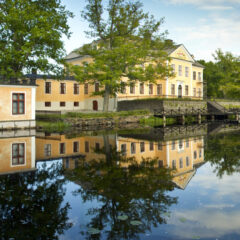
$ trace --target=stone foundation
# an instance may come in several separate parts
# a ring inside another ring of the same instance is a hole
[[[153,99],[149,99],[145,100],[139,100],[119,101],[118,104],[118,111],[142,110],[149,110],[150,112],[154,112],[154,110],[179,110],[179,108],[184,111],[187,110],[194,108],[195,109],[202,109],[207,108],[207,104],[206,101],[202,101],[196,100],[197,101],[191,100],[193,101],[179,100],[173,100]]]
[[[0,121],[0,130],[12,130],[19,129],[36,128],[36,121],[34,120],[23,120],[19,121]]]
[[[147,116],[126,116],[128,117],[124,117],[104,118],[90,118],[86,119],[78,118],[69,118],[62,120],[66,123],[76,128],[83,128],[81,129],[88,128],[95,128],[93,129],[102,128],[109,128],[117,126],[122,126],[128,124],[135,123],[139,123],[141,119],[145,119],[149,117]]]

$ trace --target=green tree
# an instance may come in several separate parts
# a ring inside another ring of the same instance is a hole
[[[166,32],[160,33],[160,29],[163,19],[156,21],[153,16],[143,12],[142,5],[139,1],[113,0],[109,0],[108,4],[104,9],[103,0],[87,0],[86,8],[82,13],[82,17],[89,22],[90,31],[86,32],[87,35],[98,40],[90,44],[85,45],[79,50],[75,51],[81,55],[87,55],[91,57],[93,61],[89,62],[85,62],[80,66],[73,66],[72,70],[76,77],[80,82],[87,82],[93,84],[98,81],[102,90],[98,93],[104,97],[104,111],[108,111],[109,100],[111,96],[115,96],[117,92],[120,92],[126,85],[134,85],[136,81],[145,82],[150,82],[154,83],[158,79],[163,79],[171,74],[170,68],[166,64],[169,59],[168,54],[163,50],[173,45],[172,41],[165,40]]]
[[[59,64],[63,64],[63,58],[65,54],[63,43],[61,39],[62,35],[70,36],[69,29],[67,22],[68,17],[73,17],[72,13],[66,10],[64,6],[61,4],[61,0],[0,0],[0,75],[4,77],[5,79],[22,77],[24,73],[30,73],[33,69],[38,70],[47,74],[59,74],[63,71]],[[49,61],[50,59],[55,61]]]
[[[240,90],[240,60],[239,56],[235,56],[230,52],[224,53],[221,49],[217,49],[213,55],[215,62],[206,62],[202,60],[198,61],[205,66],[204,77],[207,83],[207,97],[230,98],[239,98]]]

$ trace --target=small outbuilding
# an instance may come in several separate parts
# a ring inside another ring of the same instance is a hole
[[[36,128],[35,112],[36,94],[36,89],[37,85],[36,84],[35,79],[29,79],[25,80],[16,80],[4,81],[0,82],[0,130],[11,129]]]

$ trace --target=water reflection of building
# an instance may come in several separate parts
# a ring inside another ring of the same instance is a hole
[[[22,130],[20,131],[7,131],[1,132],[0,137],[0,174],[5,174],[21,172],[30,171],[35,170],[35,130]]]
[[[167,141],[151,141],[132,138],[118,137],[117,146],[118,151],[120,151],[127,157],[133,157],[140,163],[144,159],[150,158],[151,159],[157,159],[156,167],[168,167],[176,170],[174,172],[174,176],[173,180],[177,186],[184,189],[191,178],[196,172],[196,168],[204,162],[204,141],[203,137],[192,138],[193,137],[182,139]]]
[[[204,141],[203,137],[190,137],[183,139],[163,141],[151,141],[128,137],[123,137],[114,135],[96,136],[84,136],[68,138],[64,135],[53,134],[48,136],[43,135],[37,137],[36,143],[37,145],[37,161],[62,158],[64,167],[68,169],[73,169],[77,167],[84,158],[85,164],[93,159],[98,161],[106,159],[106,155],[101,150],[108,146],[109,149],[115,149],[119,152],[121,152],[124,157],[130,158],[134,157],[137,162],[141,163],[142,159],[157,159],[155,167],[167,167],[175,169],[173,182],[174,181],[178,187],[184,189],[191,178],[195,174],[197,167],[204,163]],[[124,162],[120,164],[123,168],[128,166],[128,162]]]
[[[106,155],[99,153],[95,153],[103,148],[107,141],[111,147],[115,147],[115,135],[107,136],[81,136],[68,138],[67,136],[59,134],[51,134],[47,136],[39,134],[36,140],[36,144],[37,152],[36,150],[37,157],[37,161],[43,161],[55,159],[63,159],[63,163],[64,167],[72,169],[78,166],[80,159],[85,159],[85,162],[95,159],[104,159]]]

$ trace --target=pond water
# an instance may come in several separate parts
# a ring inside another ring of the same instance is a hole
[[[32,239],[131,239],[165,239],[169,240],[182,239],[240,239],[240,130],[234,126],[214,127],[205,124],[187,127],[180,127],[137,129],[128,129],[119,131],[74,133],[70,135],[65,135],[58,133],[45,134],[28,131],[0,133],[0,224],[1,230],[0,239]]]

